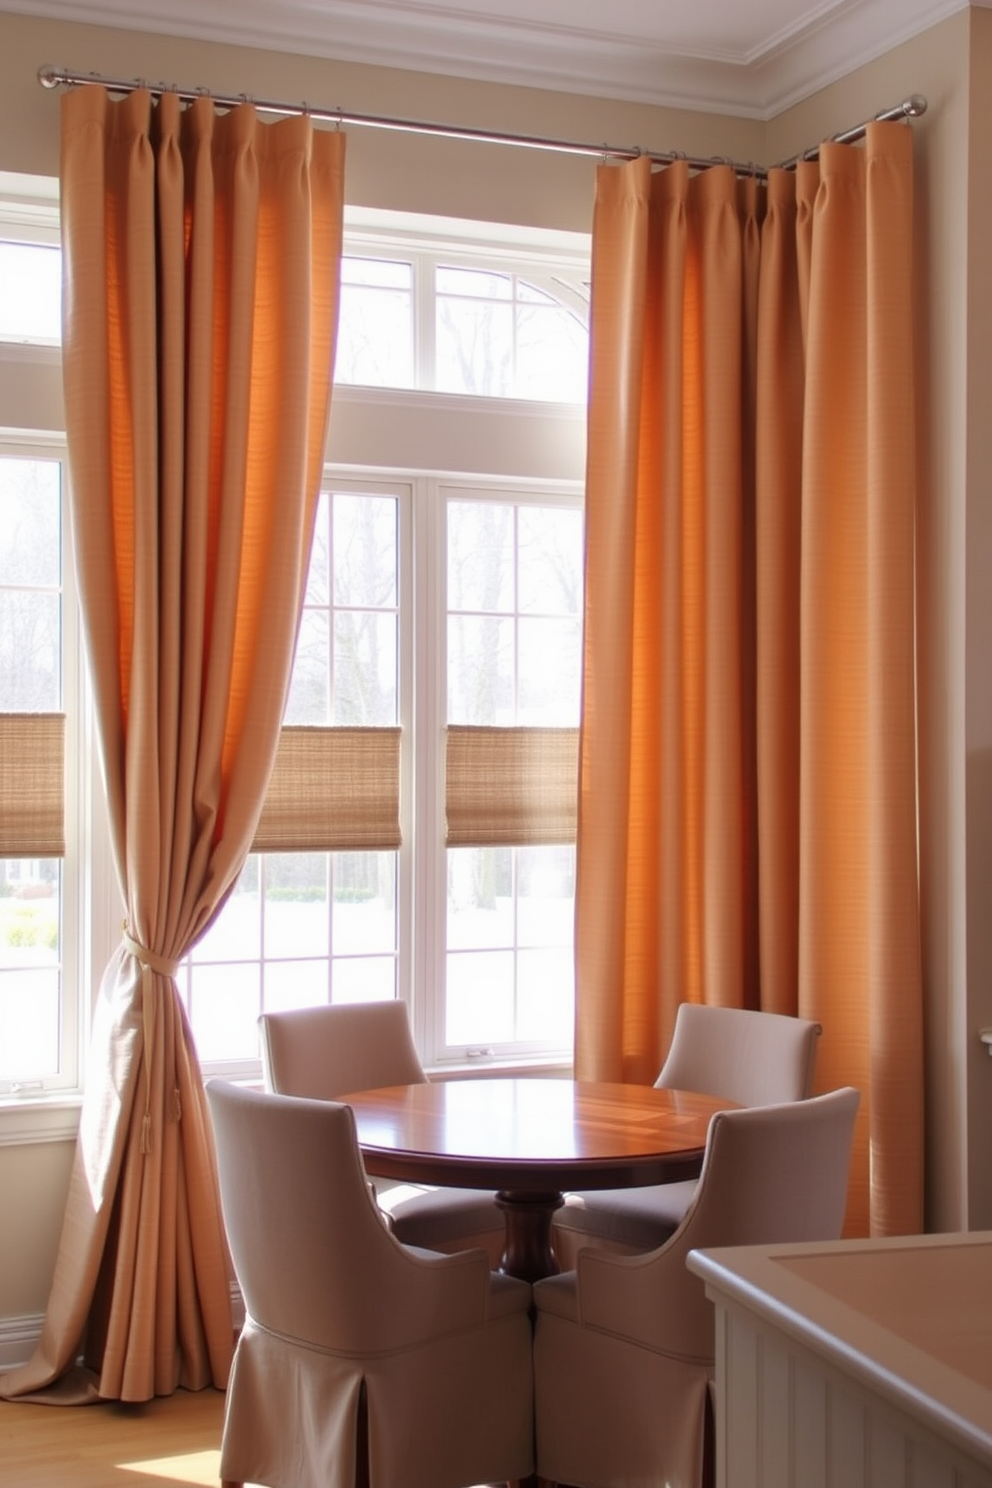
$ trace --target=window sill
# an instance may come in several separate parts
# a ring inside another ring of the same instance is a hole
[[[517,1060],[476,1060],[432,1066],[425,1070],[430,1080],[437,1081],[479,1078],[573,1078],[572,1063],[548,1058],[531,1061]]]
[[[78,1091],[71,1094],[56,1094],[28,1098],[0,1097],[0,1147],[14,1145],[75,1140],[77,1134],[82,1097]]]
[[[0,1147],[16,1145],[76,1140],[82,1099],[81,1092],[54,1094],[24,1098],[0,1096]],[[571,1066],[566,1063],[548,1060],[531,1062],[487,1062],[484,1066],[476,1062],[432,1068],[427,1071],[431,1080],[453,1080],[484,1077],[550,1077],[570,1078]],[[261,1089],[261,1079],[258,1070],[226,1071],[224,1077],[237,1079]],[[218,1076],[218,1071],[203,1072],[205,1081]]]

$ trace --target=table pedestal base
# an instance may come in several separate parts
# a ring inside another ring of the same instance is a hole
[[[560,1270],[553,1243],[552,1232],[552,1215],[564,1202],[562,1193],[549,1191],[500,1190],[494,1200],[504,1214],[506,1231],[505,1247],[499,1268],[502,1273],[533,1282]]]

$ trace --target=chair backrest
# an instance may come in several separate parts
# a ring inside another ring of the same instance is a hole
[[[844,1224],[853,1133],[860,1097],[856,1089],[846,1087],[805,1100],[719,1112],[711,1119],[703,1165],[694,1196],[679,1228],[663,1246],[642,1256],[602,1257],[593,1249],[580,1251],[577,1262],[583,1319],[685,1358],[711,1362],[714,1351],[713,1310],[702,1281],[684,1266],[690,1249],[838,1239]]]
[[[258,1021],[265,1087],[269,1092],[331,1101],[348,1092],[399,1084],[423,1083],[427,1080],[413,1041],[406,1004],[397,1000],[328,1005],[261,1015]]]
[[[820,1025],[814,1021],[775,1013],[684,1003],[679,1006],[671,1045],[657,1082],[657,1086],[717,1095],[748,1107],[808,1098],[811,1092]]]
[[[232,1258],[248,1315],[267,1330],[350,1355],[407,1347],[465,1322],[466,1298],[481,1322],[489,1286],[489,1262],[482,1250],[424,1260],[400,1244],[387,1229],[368,1188],[350,1107],[338,1103],[274,1095],[213,1079],[206,1088],[215,1136],[222,1206]]]

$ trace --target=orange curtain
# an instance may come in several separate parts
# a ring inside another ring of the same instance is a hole
[[[0,1381],[4,1396],[141,1401],[183,1387],[225,1386],[233,1345],[229,1270],[208,1115],[195,1050],[173,975],[177,964],[217,915],[249,851],[278,740],[307,568],[329,409],[342,230],[344,139],[298,117],[264,127],[248,104],[221,116],[205,98],[184,112],[174,97],[137,92],[118,103],[91,85],[63,97],[61,178],[64,263],[64,372],[75,552],[116,860],[126,918],[121,947],[105,973],[96,1010],[80,1131],[50,1302],[36,1356]]]
[[[876,123],[861,146],[829,144],[796,172],[771,171],[766,188],[718,166],[693,177],[684,162],[654,173],[646,159],[599,169],[594,225],[587,495],[585,650],[578,840],[576,1073],[582,1078],[653,1081],[665,1054],[679,1001],[688,1000],[801,1014],[822,1022],[818,1087],[854,1084],[862,1093],[847,1223],[850,1233],[911,1233],[922,1227],[922,1023],[916,797],[912,262],[912,135],[904,125]]]

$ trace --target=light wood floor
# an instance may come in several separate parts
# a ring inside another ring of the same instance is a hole
[[[207,1389],[200,1392],[177,1391],[174,1395],[140,1405],[103,1404],[83,1407],[37,1405],[0,1401],[0,1483],[5,1488],[190,1488],[219,1488],[219,1449],[224,1400],[223,1392]]]
[[[219,1488],[219,1451],[225,1395],[208,1388],[199,1392],[177,1391],[171,1396],[140,1405],[102,1404],[82,1407],[34,1405],[0,1400],[0,1488],[191,1488]],[[554,1488],[543,1480],[535,1480],[541,1488]],[[502,1483],[481,1488],[510,1488]]]

